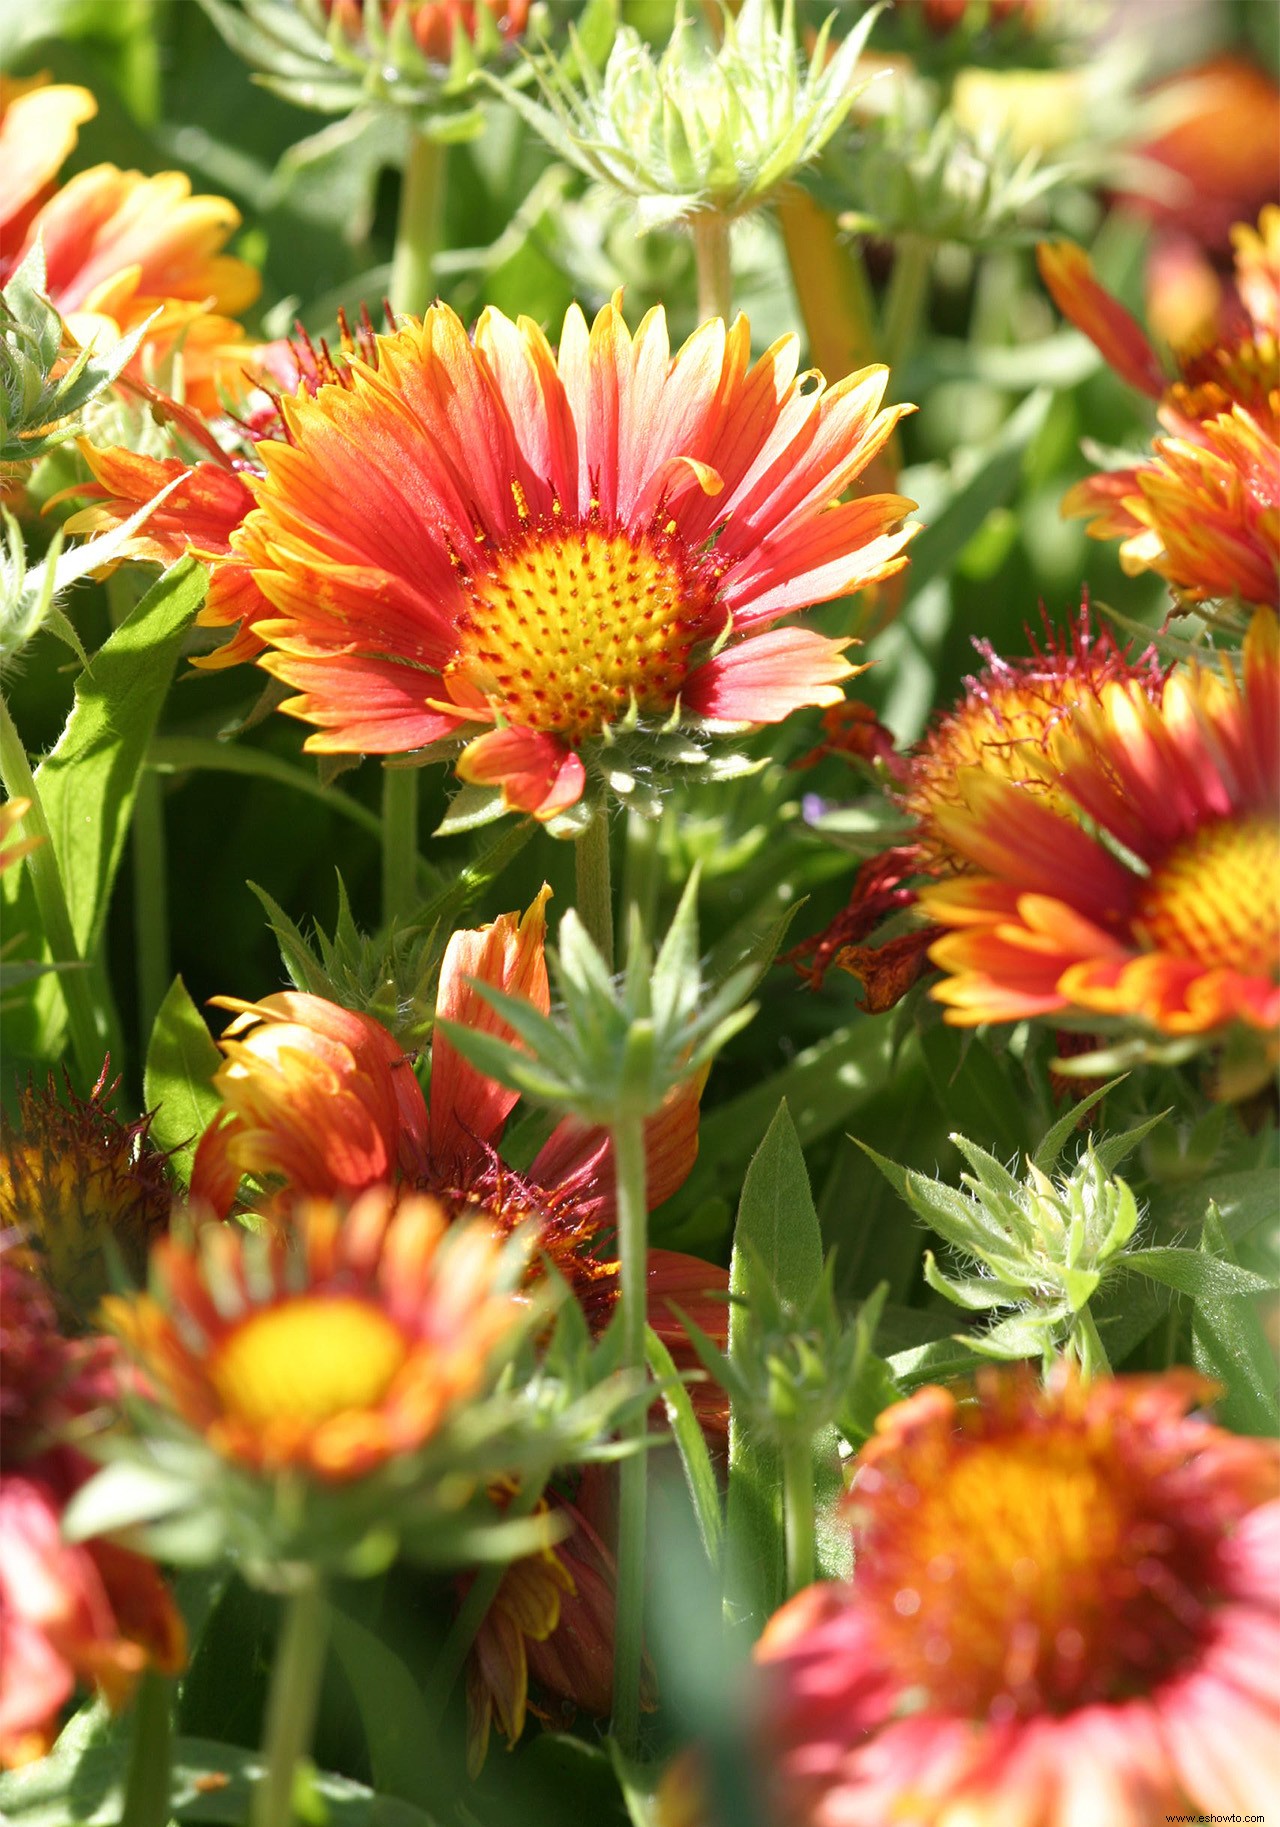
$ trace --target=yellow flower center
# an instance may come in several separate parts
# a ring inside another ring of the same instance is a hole
[[[533,521],[495,553],[492,569],[474,572],[465,582],[471,604],[458,625],[460,658],[454,665],[468,683],[480,689],[505,721],[579,741],[626,715],[633,701],[641,712],[667,712],[675,703],[688,672],[692,649],[721,632],[726,614],[718,612],[714,574],[670,529],[633,532],[591,521],[563,524],[556,519]]]
[[[345,1412],[372,1409],[381,1401],[408,1354],[404,1334],[383,1311],[363,1300],[346,1295],[292,1299],[254,1314],[225,1338],[208,1370],[226,1414],[255,1428],[282,1422],[317,1425]]]
[[[996,1718],[1058,1710],[1134,1692],[1175,1667],[1192,1642],[1191,1592],[1203,1583],[1198,1551],[1163,1520],[1143,1514],[1109,1452],[1079,1430],[1022,1439],[983,1441],[950,1448],[941,1465],[934,1459],[909,1486],[897,1486],[890,1510],[876,1500],[881,1539],[858,1565],[862,1589],[875,1605],[882,1642],[899,1680],[943,1710]]]
[[[1227,968],[1249,976],[1274,977],[1280,964],[1280,829],[1267,817],[1211,823],[1171,849],[1144,884],[1134,922],[1136,935],[1151,949],[1195,961],[1208,969]]]

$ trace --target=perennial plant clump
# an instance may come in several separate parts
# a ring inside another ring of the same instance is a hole
[[[1122,1827],[1280,1812],[1276,1190],[1280,1173],[1280,32],[1264,8],[1015,0],[86,0],[0,19],[0,1820],[282,1827],[384,1819],[412,1827]]]

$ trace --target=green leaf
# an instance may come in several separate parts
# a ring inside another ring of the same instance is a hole
[[[1192,1356],[1197,1368],[1223,1385],[1225,1393],[1217,1405],[1222,1422],[1236,1431],[1272,1438],[1280,1429],[1280,1403],[1277,1399],[1277,1364],[1254,1300],[1240,1295],[1221,1297],[1209,1292],[1198,1301],[1192,1319]],[[1218,1267],[1236,1267],[1231,1261],[1232,1249],[1215,1204],[1211,1203],[1205,1217],[1201,1243],[1204,1260],[1215,1260],[1209,1253],[1216,1253]]]
[[[156,1111],[150,1134],[158,1146],[169,1151],[173,1168],[185,1185],[189,1181],[196,1143],[221,1105],[212,1081],[222,1057],[180,976],[175,977],[157,1014],[148,1046],[144,1078],[144,1094],[147,1107]]]
[[[893,1376],[905,1394],[929,1383],[947,1383],[973,1374],[975,1367],[975,1353],[967,1340],[952,1336],[932,1341],[891,1354],[886,1361]]]
[[[1222,1260],[1202,1249],[1198,1251],[1168,1246],[1129,1252],[1123,1259],[1126,1266],[1196,1300],[1224,1301],[1235,1297],[1266,1292],[1278,1285],[1274,1279],[1259,1275],[1228,1260]]]
[[[1040,1145],[1032,1156],[1032,1166],[1041,1168],[1041,1173],[1053,1173],[1066,1146],[1081,1124],[1081,1120],[1113,1090],[1124,1082],[1122,1073],[1118,1078],[1112,1078],[1070,1107],[1044,1135]]]
[[[111,890],[125,844],[138,782],[151,736],[179,657],[185,632],[205,594],[207,573],[191,559],[184,559],[163,575],[109,638],[77,681],[74,705],[61,739],[35,775],[64,882],[75,935],[83,956],[93,956],[102,937]]]
[[[708,1113],[701,1126],[698,1161],[678,1197],[678,1210],[691,1210],[705,1199],[738,1184],[755,1136],[762,1134],[783,1098],[796,1110],[796,1133],[805,1147],[847,1120],[858,1106],[878,1094],[891,1073],[893,1048],[888,1024],[860,1017],[799,1054],[785,1069]]]
[[[335,1603],[331,1608],[330,1626],[332,1647],[346,1675],[358,1707],[364,1729],[375,1788],[410,1802],[426,1805],[430,1799],[428,1748],[434,1743],[438,1724],[427,1711],[420,1685],[402,1659],[374,1633]]]
[[[646,1331],[646,1355],[650,1370],[658,1384],[679,1454],[704,1550],[713,1569],[719,1570],[724,1527],[719,1490],[704,1433],[695,1413],[688,1389],[680,1375],[665,1344],[651,1326]]]
[[[0,1775],[0,1813],[7,1827],[118,1827],[124,1802],[128,1752],[127,1726],[114,1720],[103,1703],[97,1703],[73,1717],[48,1757]],[[183,1737],[175,1741],[169,1807],[175,1820],[241,1827],[249,1815],[253,1790],[264,1769],[259,1753],[208,1739]],[[374,1792],[365,1785],[324,1771],[308,1776],[308,1821],[323,1821],[326,1827],[437,1827],[438,1818],[409,1803]]]
[[[1023,469],[1027,449],[1043,427],[1054,395],[1043,385],[1028,395],[991,442],[963,460],[963,474],[952,478],[944,501],[934,508],[927,524],[912,544],[908,586],[911,597],[918,596],[932,580],[948,574],[962,550],[993,510],[1003,505],[1013,493]]]
[[[729,1359],[742,1352],[756,1280],[766,1274],[779,1297],[803,1309],[821,1285],[824,1264],[820,1229],[799,1141],[784,1099],[754,1157],[743,1185],[730,1268],[730,1290]],[[726,1611],[731,1623],[751,1624],[756,1635],[786,1594],[781,1459],[776,1447],[755,1435],[731,1402],[726,1547]]]
[[[375,839],[381,839],[381,822],[377,814],[337,787],[323,785],[314,773],[265,749],[215,739],[177,736],[153,738],[146,759],[147,769],[166,775],[195,771],[220,771],[264,779],[304,794],[361,827]]]

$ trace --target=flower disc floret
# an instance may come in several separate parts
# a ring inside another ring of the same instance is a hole
[[[500,1245],[483,1225],[452,1226],[437,1201],[373,1191],[360,1198],[345,1215],[329,1202],[309,1202],[296,1209],[289,1229],[255,1237],[229,1225],[207,1225],[195,1240],[165,1239],[152,1255],[152,1294],[107,1302],[109,1320],[132,1348],[157,1396],[226,1458],[271,1474],[292,1466],[325,1481],[347,1481],[425,1445],[459,1405],[484,1390],[495,1346],[518,1326],[523,1306],[507,1286]]]
[[[624,793],[674,767],[714,766],[705,750],[720,729],[778,722],[798,708],[838,701],[848,642],[776,623],[795,612],[888,576],[905,564],[902,517],[912,504],[895,495],[839,500],[890,435],[902,408],[880,409],[887,372],[870,368],[829,388],[805,385],[794,338],[783,339],[752,365],[748,324],[705,323],[673,357],[661,308],[630,334],[615,299],[589,327],[576,307],[568,313],[557,353],[534,324],[485,311],[472,338],[444,305],[377,342],[377,365],[352,357],[343,384],[284,402],[285,441],[260,444],[266,477],[245,479],[257,502],[221,563],[252,586],[236,650],[270,647],[259,663],[297,692],[283,707],[316,727],[307,746],[328,752],[456,753],[463,780],[501,791],[505,805],[549,820],[579,805],[591,775]]]

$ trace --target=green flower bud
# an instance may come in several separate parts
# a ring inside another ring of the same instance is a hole
[[[737,16],[724,9],[722,41],[717,49],[681,5],[666,48],[657,54],[629,26],[619,29],[603,70],[595,70],[571,28],[571,63],[547,53],[532,59],[542,101],[508,89],[509,100],[563,159],[637,201],[639,225],[645,231],[707,209],[732,218],[757,208],[782,184],[818,155],[845,118],[860,89],[852,77],[876,13],[868,13],[828,58],[831,19],[821,28],[810,59],[803,55],[796,36],[793,0],[745,0]]]

